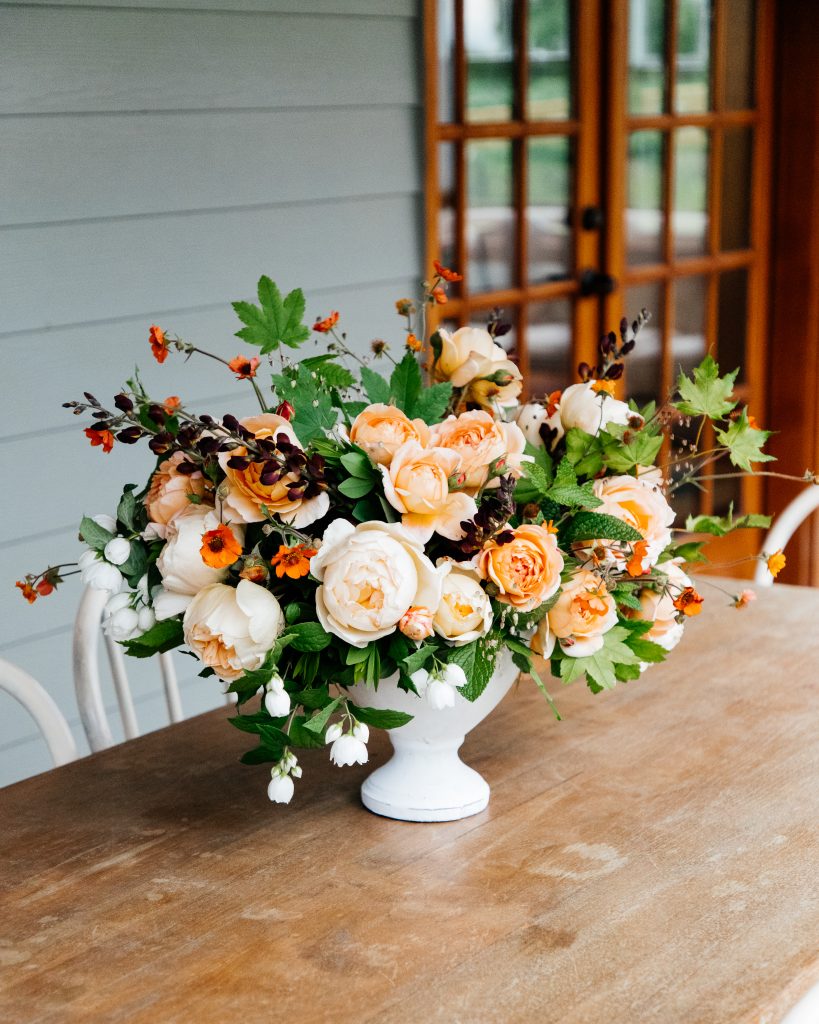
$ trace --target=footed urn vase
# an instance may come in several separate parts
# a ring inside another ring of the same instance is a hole
[[[461,761],[458,752],[468,732],[480,723],[501,701],[519,676],[519,669],[513,664],[510,652],[503,648],[498,654],[494,675],[477,701],[470,702],[456,691],[454,706],[436,710],[424,698],[397,688],[397,675],[380,680],[377,690],[363,684],[350,688],[348,692],[352,702],[360,706],[397,710],[413,715],[412,721],[388,732],[394,751],[390,760],[367,777],[360,790],[363,805],[376,814],[400,820],[419,822],[437,822],[455,820],[479,813],[487,807],[491,788],[480,774]]]

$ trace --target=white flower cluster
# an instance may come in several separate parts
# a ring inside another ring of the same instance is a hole
[[[369,738],[369,727],[365,724],[351,719],[351,729],[345,733],[342,723],[335,723],[326,730],[325,742],[331,744],[330,755],[331,761],[340,767],[358,764],[365,764],[368,760],[368,751],[366,745]]]
[[[410,677],[420,696],[426,696],[427,701],[434,709],[439,710],[448,707],[454,707],[456,689],[467,685],[467,678],[462,668],[454,663],[441,666],[436,666],[432,673],[423,668],[416,671]]]
[[[271,771],[271,780],[268,786],[268,796],[271,801],[277,803],[290,803],[294,793],[294,778],[301,778],[302,770],[298,764],[297,759],[292,752],[288,751],[279,763],[274,766]]]
[[[126,538],[114,536],[105,546],[102,553],[89,549],[80,556],[78,563],[83,584],[115,594],[121,590],[124,584],[124,579],[119,567],[129,559],[132,544]],[[109,533],[116,534],[117,528],[116,520],[110,515],[100,514],[92,517],[93,521]]]

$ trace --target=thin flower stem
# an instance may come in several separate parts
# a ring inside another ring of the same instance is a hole
[[[191,344],[184,342],[179,342],[189,354],[196,353],[200,354],[219,362],[230,369],[230,363],[225,359]],[[247,378],[250,382],[253,388],[261,408],[262,412],[268,412],[268,407],[254,377],[251,376]]]
[[[698,480],[714,480],[721,479],[740,478],[748,476],[755,477],[770,477],[805,483],[809,483],[819,486],[819,475],[814,475],[812,479],[806,475],[800,476],[782,473],[775,471],[743,471],[738,472],[719,474],[702,475],[697,477]]]

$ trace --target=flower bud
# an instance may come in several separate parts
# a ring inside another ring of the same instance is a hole
[[[131,543],[125,538],[119,537],[115,537],[105,545],[104,552],[105,559],[113,565],[119,566],[123,564],[128,560],[131,550]]]
[[[411,606],[399,621],[399,630],[412,641],[420,642],[433,634],[433,614],[428,608],[421,606]]]
[[[295,412],[293,405],[289,401],[285,400],[276,408],[276,414],[289,421],[291,420]]]
[[[265,708],[272,718],[284,717],[291,711],[291,700],[289,694],[283,690],[269,690],[265,695],[264,702]]]
[[[268,786],[268,797],[273,802],[286,804],[290,802],[294,794],[294,783],[288,774],[280,774],[277,769],[273,769],[274,773]]]
[[[343,731],[341,723],[334,723],[327,728],[325,735],[325,743],[332,743],[341,737]]]

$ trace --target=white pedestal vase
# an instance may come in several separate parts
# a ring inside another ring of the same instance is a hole
[[[426,699],[398,689],[397,675],[381,680],[377,690],[360,683],[348,691],[352,702],[360,706],[401,711],[414,715],[412,722],[388,732],[394,751],[390,760],[371,774],[362,784],[361,795],[365,807],[377,814],[401,820],[423,822],[458,820],[486,809],[490,793],[489,785],[479,774],[460,760],[458,753],[467,733],[477,725],[499,704],[519,675],[519,669],[513,664],[510,652],[504,649],[499,653],[494,674],[482,695],[472,703],[456,692],[455,707],[435,710]]]

